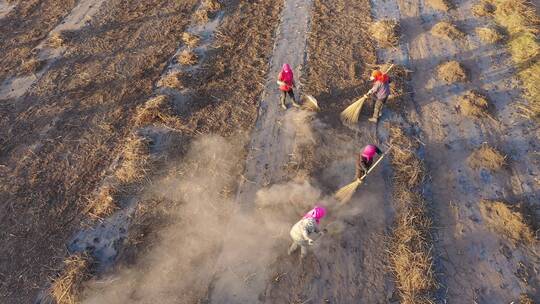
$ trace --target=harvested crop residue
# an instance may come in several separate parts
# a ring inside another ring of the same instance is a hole
[[[90,276],[89,270],[91,262],[88,256],[83,254],[77,254],[72,256],[71,256],[64,261],[64,267],[59,277],[55,278],[50,286],[48,294],[44,296],[45,298],[39,299],[38,303],[49,303],[49,302],[57,304],[73,304],[80,303],[80,295],[82,287],[82,283]]]
[[[531,244],[536,241],[532,230],[521,213],[514,210],[515,208],[503,202],[483,200],[480,203],[480,209],[483,219],[491,229],[503,235],[515,244],[521,243],[524,244]]]
[[[184,88],[184,86],[182,82],[183,73],[177,71],[175,72],[170,72],[158,81],[157,86],[159,87],[177,89],[175,90],[180,90]]]
[[[480,148],[474,151],[467,159],[468,164],[471,168],[476,169],[484,168],[489,170],[494,171],[501,169],[506,162],[506,156],[494,148],[484,143]]]
[[[0,63],[0,84],[10,76],[27,72],[22,70],[21,63],[30,60],[34,55],[32,50],[46,38],[48,34],[63,18],[67,16],[76,5],[78,1],[72,0],[61,1],[53,0],[29,0],[27,1],[19,1],[9,14],[0,20],[0,28],[2,29],[0,33],[0,52],[2,56]]]
[[[382,20],[373,23],[370,27],[369,30],[374,39],[378,42],[380,46],[385,47],[396,46],[399,42],[399,25],[398,21],[394,20]]]
[[[458,98],[458,105],[460,113],[466,116],[477,118],[481,118],[490,116],[488,109],[490,104],[486,96],[475,91],[469,91],[465,93],[465,94]]]
[[[495,7],[490,3],[488,1],[482,0],[479,3],[475,4],[471,7],[471,12],[474,16],[479,17],[483,17],[490,16],[495,11]]]
[[[524,0],[493,0],[492,2],[497,6],[493,16],[496,22],[507,30],[509,34],[509,38],[507,42],[507,46],[518,71],[517,73],[522,81],[522,85],[525,89],[526,95],[530,105],[521,108],[522,112],[531,118],[540,119],[540,85],[540,60],[538,59],[540,55],[540,43],[538,40],[538,34],[540,30],[540,21],[534,6],[531,2]]]
[[[426,5],[431,7],[437,10],[444,11],[446,12],[447,11],[453,7],[452,2],[451,4],[450,0],[426,0]]]
[[[189,32],[184,32],[182,35],[182,40],[188,47],[193,48],[197,46],[200,42],[200,37],[194,34],[188,33]]]
[[[425,176],[425,169],[422,161],[413,153],[418,148],[418,144],[406,134],[400,127],[390,126],[390,142],[393,147],[391,160],[394,170],[393,198],[397,205],[397,217],[390,246],[390,258],[391,266],[396,276],[401,302],[409,304],[420,303],[433,303],[433,292],[436,287],[435,273],[433,267],[433,258],[431,252],[431,243],[430,232],[432,223],[427,210],[426,203],[422,195],[422,186]]]
[[[480,27],[475,29],[475,31],[478,36],[482,42],[492,44],[500,42],[503,38],[503,35],[496,29],[488,27]]]
[[[184,50],[178,54],[177,58],[177,62],[183,65],[193,65],[197,64],[198,60],[198,56],[197,55],[194,51],[187,49]]]
[[[446,81],[447,83],[464,82],[468,80],[467,73],[464,68],[459,62],[455,61],[451,61],[440,64],[437,68],[437,77],[442,80]]]
[[[432,27],[431,32],[434,36],[447,39],[450,40],[463,39],[465,38],[465,34],[454,25],[448,22],[444,21],[443,21],[436,24]]]

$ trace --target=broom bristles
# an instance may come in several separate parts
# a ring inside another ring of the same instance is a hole
[[[363,96],[357,100],[349,106],[341,113],[341,117],[343,121],[350,124],[354,124],[358,122],[359,115],[362,108],[364,102],[367,98],[367,96]]]
[[[335,194],[335,198],[342,203],[345,203],[349,201],[352,197],[358,187],[361,183],[361,180],[357,179],[356,180],[345,186],[339,189]]]
[[[308,94],[305,94],[304,96],[306,101],[305,102],[302,106],[304,109],[313,111],[318,112],[320,111],[317,100],[312,96]]]

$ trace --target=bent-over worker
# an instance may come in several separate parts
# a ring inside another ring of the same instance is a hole
[[[370,122],[377,123],[379,118],[382,114],[381,111],[383,106],[386,102],[390,93],[390,85],[389,87],[390,80],[389,76],[379,70],[374,70],[372,73],[370,78],[373,82],[373,87],[364,95],[367,96],[373,95],[376,99],[372,116],[369,120]]]
[[[365,146],[361,153],[358,153],[357,157],[356,166],[356,178],[361,178],[366,175],[369,169],[373,163],[373,161],[375,154],[381,155],[382,151],[375,145],[370,144]]]
[[[325,207],[315,206],[314,208],[304,215],[304,217],[294,225],[290,231],[290,235],[293,241],[288,251],[289,255],[296,251],[300,246],[301,250],[301,258],[304,258],[307,253],[308,247],[314,244],[314,237],[322,235],[322,233],[319,229],[319,224],[321,219],[325,216],[326,212]]]
[[[285,102],[288,95],[291,98],[293,106],[299,107],[295,100],[295,96],[293,90],[295,86],[294,77],[293,72],[289,64],[283,64],[282,69],[279,73],[277,83],[281,92],[280,101],[281,106],[283,109],[287,109]]]

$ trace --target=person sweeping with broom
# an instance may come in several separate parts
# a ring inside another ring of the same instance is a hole
[[[296,103],[295,96],[293,90],[295,86],[293,72],[289,64],[283,64],[282,69],[279,73],[277,83],[281,92],[280,103],[282,108],[286,110],[287,108],[285,102],[288,95],[291,98],[293,106],[298,107],[300,106]]]
[[[314,241],[313,237],[322,235],[324,233],[319,230],[319,226],[320,220],[324,217],[326,213],[326,209],[324,207],[316,206],[314,208],[304,215],[304,217],[294,225],[290,231],[290,235],[293,241],[288,251],[289,256],[299,248],[300,246],[301,250],[300,257],[304,258],[307,253],[308,247],[314,244],[315,239]]]
[[[381,115],[381,111],[383,106],[386,102],[390,93],[390,89],[389,82],[390,84],[390,79],[387,73],[384,73],[379,70],[374,70],[371,75],[370,80],[374,81],[373,86],[364,96],[366,98],[372,94],[376,99],[376,100],[372,117],[368,119],[370,122],[377,123],[379,118]]]
[[[361,153],[358,153],[357,157],[356,168],[356,178],[359,179],[366,175],[370,168],[373,163],[374,158],[375,154],[382,155],[382,151],[375,145],[370,144],[365,146]]]

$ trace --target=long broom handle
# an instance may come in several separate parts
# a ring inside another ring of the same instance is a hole
[[[392,70],[395,65],[396,64],[391,64],[388,68],[384,73],[385,74],[387,74]]]
[[[361,180],[362,180],[378,165],[383,159],[391,150],[393,147],[394,146],[390,146],[386,152],[376,161],[360,179]]]

